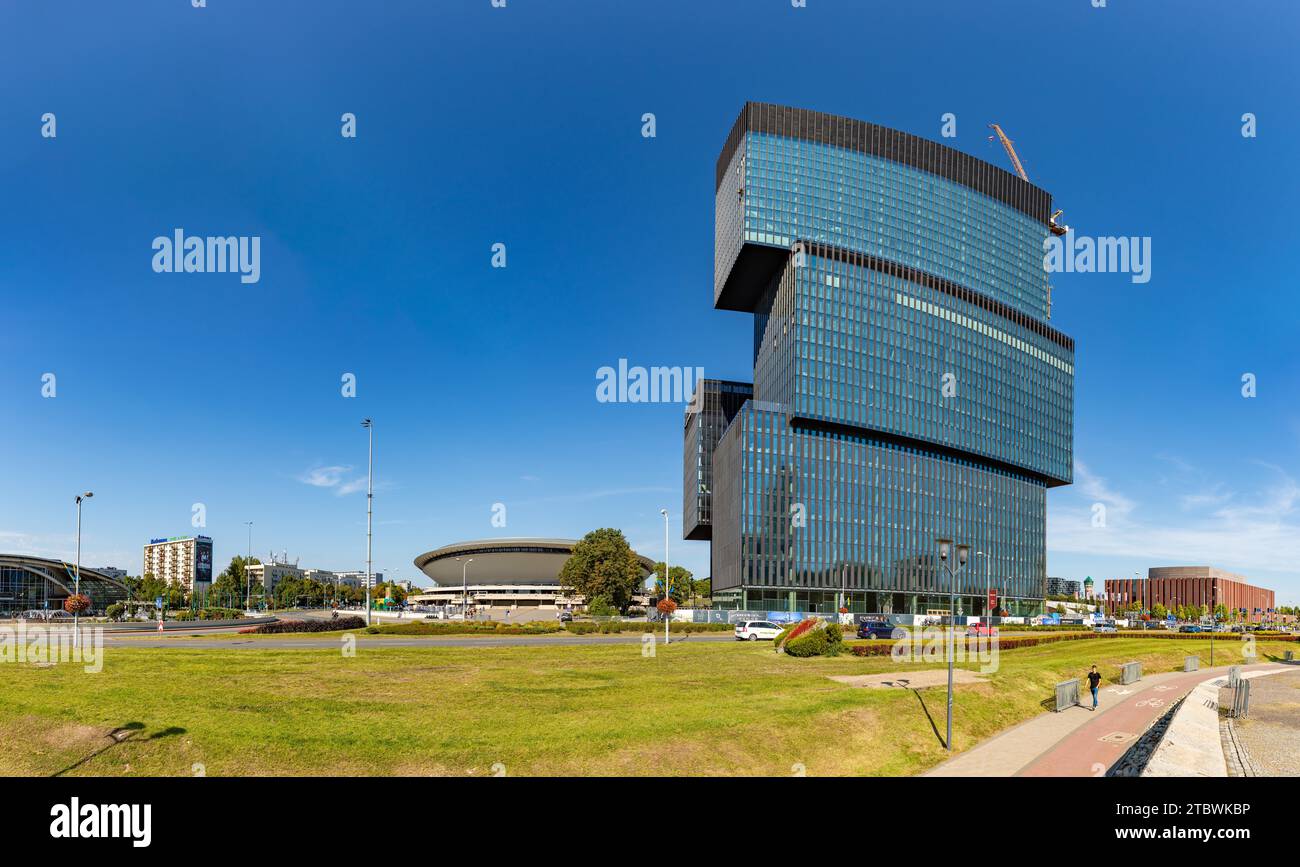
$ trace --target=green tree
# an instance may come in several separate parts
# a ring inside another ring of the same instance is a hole
[[[1159,620],[1167,619],[1168,611],[1162,603],[1155,603],[1151,609],[1151,614],[1154,619]]]
[[[573,553],[565,563],[559,575],[559,582],[566,591],[582,595],[589,601],[603,595],[619,612],[624,612],[643,581],[641,564],[621,531],[611,528],[601,528],[588,533],[574,547]]]

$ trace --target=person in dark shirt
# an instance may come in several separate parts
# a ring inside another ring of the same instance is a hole
[[[1096,665],[1093,665],[1087,676],[1092,697],[1092,711],[1096,710],[1098,706],[1098,693],[1101,676],[1097,671]]]

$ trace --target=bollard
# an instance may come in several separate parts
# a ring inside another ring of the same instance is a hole
[[[1185,658],[1184,671],[1187,672],[1194,672],[1199,670],[1199,658],[1195,656],[1188,656]]]
[[[1135,683],[1140,680],[1142,676],[1141,663],[1136,661],[1123,664],[1121,672],[1121,684],[1124,685]]]
[[[1059,712],[1065,709],[1079,704],[1079,679],[1072,679],[1057,684],[1055,688],[1056,704],[1055,712]]]

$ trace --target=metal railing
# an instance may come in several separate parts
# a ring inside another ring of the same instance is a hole
[[[1194,672],[1199,670],[1199,657],[1195,656],[1185,656],[1184,672]]]
[[[1141,663],[1136,661],[1123,664],[1121,671],[1121,684],[1124,685],[1135,683],[1141,679],[1142,675]]]
[[[1236,689],[1241,680],[1241,665],[1234,665],[1229,667],[1228,676],[1228,689]]]

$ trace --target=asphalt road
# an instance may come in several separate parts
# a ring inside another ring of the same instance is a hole
[[[533,646],[572,646],[598,644],[640,644],[643,633],[576,636],[465,636],[373,637],[349,632],[356,635],[357,648],[377,649],[387,647],[510,647]],[[339,649],[343,636],[290,638],[272,637],[259,638],[250,636],[220,640],[174,636],[154,637],[129,637],[104,634],[104,645],[111,647],[218,649]],[[672,642],[700,642],[735,641],[731,632],[713,633],[696,633],[672,638]],[[656,643],[663,643],[662,633],[654,633]]]

